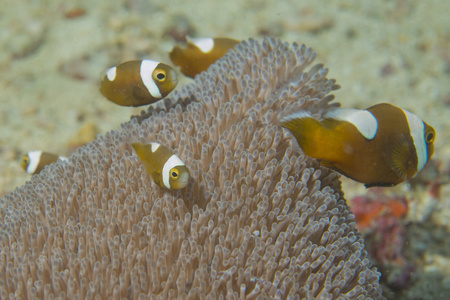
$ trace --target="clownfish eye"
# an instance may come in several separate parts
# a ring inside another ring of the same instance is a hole
[[[428,143],[429,144],[434,142],[435,136],[435,132],[433,128],[428,128],[425,133],[425,137],[426,143]]]
[[[158,70],[158,73],[156,75],[156,79],[160,81],[164,81],[166,79],[166,75],[164,71],[162,70]]]
[[[179,174],[179,173],[178,169],[173,168],[170,172],[170,174],[171,178],[176,179],[178,178]]]
[[[21,160],[21,164],[22,170],[23,168],[26,172],[28,166],[30,162],[30,160],[28,156],[29,155],[24,155]]]
[[[431,132],[427,134],[426,137],[426,142],[429,143],[433,142],[434,140],[434,134]]]

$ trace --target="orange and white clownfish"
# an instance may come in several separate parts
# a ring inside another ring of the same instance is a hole
[[[186,76],[193,78],[200,73],[207,70],[209,66],[222,57],[232,48],[240,42],[236,40],[227,38],[192,38],[186,37],[187,41],[187,47],[183,48],[176,46],[173,48],[169,55],[173,64],[180,67],[180,71]]]
[[[144,165],[147,171],[158,185],[163,188],[175,190],[184,188],[188,182],[190,174],[188,169],[178,156],[177,156],[168,148],[158,143],[143,144],[141,143],[132,143],[131,145]]]
[[[321,164],[357,181],[364,183],[366,187],[377,186],[393,186],[412,177],[424,167],[431,157],[434,151],[435,130],[413,113],[390,104],[381,103],[364,110],[338,108],[330,111],[319,121],[306,112],[295,113],[282,119],[280,125],[290,130],[297,140],[299,145],[306,155],[320,160]]]
[[[175,70],[166,64],[151,60],[131,60],[120,64],[107,70],[100,84],[100,91],[107,99],[121,106],[140,106],[154,103],[168,95],[176,86],[178,82],[177,76]]]
[[[65,157],[59,156],[55,154],[50,153],[39,150],[31,151],[24,155],[21,160],[21,166],[27,173],[32,174],[38,174],[43,170],[45,166],[55,162],[58,160],[66,161],[69,160]]]

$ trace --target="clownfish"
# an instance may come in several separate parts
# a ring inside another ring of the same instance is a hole
[[[175,70],[166,64],[151,60],[131,60],[120,64],[107,70],[100,84],[100,92],[109,100],[121,106],[138,106],[147,105],[156,102],[169,94],[176,86],[178,82],[177,76]]]
[[[209,66],[222,57],[232,48],[240,42],[236,40],[227,38],[192,38],[186,37],[187,41],[187,48],[182,48],[176,45],[169,54],[170,58],[174,65],[179,66],[182,73],[186,76],[193,78],[200,73],[207,70]]]
[[[183,188],[187,185],[190,175],[189,171],[183,162],[168,148],[158,143],[143,144],[141,143],[133,143],[132,146],[144,165],[148,173],[151,175],[153,179],[160,187],[174,190]]]
[[[44,152],[40,150],[31,151],[24,155],[21,160],[21,166],[27,173],[32,174],[38,174],[43,170],[45,166],[55,162],[59,160],[65,161],[69,160],[65,157],[59,156],[55,154]]]
[[[306,112],[295,113],[282,119],[280,125],[290,130],[305,154],[316,159],[320,160],[321,164],[334,170],[354,180],[364,183],[366,187],[379,186],[394,186],[412,177],[424,167],[431,157],[434,151],[435,130],[413,113],[390,104],[382,103],[364,110],[336,108],[330,111],[319,121]]]

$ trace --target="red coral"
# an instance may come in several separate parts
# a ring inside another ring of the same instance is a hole
[[[375,263],[383,275],[382,279],[390,288],[397,289],[404,289],[409,287],[411,280],[411,275],[415,267],[404,257],[404,250],[406,243],[406,228],[403,220],[408,210],[407,200],[404,196],[388,194],[386,194],[387,189],[383,188],[373,188],[366,196],[357,196],[351,199],[350,204],[352,211],[355,215],[358,227],[365,237],[366,248],[371,255]]]
[[[390,197],[382,192],[385,189],[379,188],[372,193],[366,196],[357,196],[351,199],[350,204],[352,212],[355,214],[356,219],[359,229],[363,231],[366,228],[374,226],[379,218],[387,218],[391,217],[398,219],[406,215],[408,207],[405,197],[399,196]]]
[[[351,210],[355,215],[358,227],[363,233],[369,245],[368,250],[376,260],[383,264],[390,263],[404,264],[404,259],[402,254],[405,242],[404,238],[405,234],[405,229],[402,222],[403,217],[406,215],[408,209],[407,202],[404,196],[391,196],[384,193],[384,189],[380,188],[375,190],[366,196],[357,196],[350,200]]]

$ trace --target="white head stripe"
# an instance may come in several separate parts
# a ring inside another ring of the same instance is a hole
[[[186,165],[175,155],[172,155],[163,166],[162,174],[163,180],[164,185],[169,189],[171,189],[169,180],[170,176],[169,172],[170,172],[171,169],[177,166],[182,166]]]
[[[159,148],[160,144],[152,142],[151,145],[151,151],[152,153],[157,152],[155,151]]]
[[[116,70],[117,68],[115,67],[111,67],[113,68],[108,69],[106,73],[106,75],[109,81],[114,81],[114,80],[116,76]]]
[[[152,76],[153,72],[156,68],[159,63],[159,62],[151,60],[142,60],[140,70],[140,75],[141,79],[146,87],[151,96],[158,99],[163,97],[162,96],[158,87],[154,81]]]
[[[370,140],[374,138],[377,132],[378,124],[377,120],[372,113],[366,110],[350,109],[337,108],[339,109],[332,110],[324,116],[327,117],[339,120],[346,121],[353,124],[357,129],[365,138]]]
[[[427,162],[428,156],[426,143],[425,138],[425,126],[423,121],[414,114],[406,110],[402,109],[405,114],[409,127],[411,136],[416,150],[417,160],[417,173],[424,167]]]
[[[36,151],[31,151],[27,153],[29,159],[29,163],[27,167],[27,173],[32,174],[35,172],[40,162],[42,151],[38,150]]]
[[[59,156],[58,159],[64,162],[68,162],[68,158],[66,157]]]
[[[192,43],[200,49],[203,53],[207,53],[211,51],[213,49],[214,45],[214,39],[212,38],[189,38],[188,41]]]

